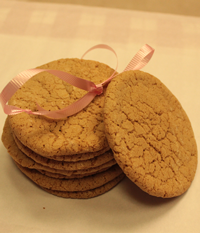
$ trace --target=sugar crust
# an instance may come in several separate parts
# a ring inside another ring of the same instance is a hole
[[[114,153],[114,156],[117,162],[128,177],[143,190],[151,195],[165,198],[177,196],[182,194],[190,187],[191,183],[194,178],[197,166],[197,147],[191,124],[185,112],[177,99],[167,88],[163,83],[153,76],[147,73],[140,71],[129,71],[121,74],[111,81],[107,89],[105,100],[104,115],[105,131],[110,146]]]

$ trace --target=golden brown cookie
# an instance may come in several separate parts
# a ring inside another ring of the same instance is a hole
[[[104,94],[95,97],[93,101],[88,106],[78,113],[63,120],[52,120],[41,116],[31,115],[23,113],[17,115],[9,116],[10,125],[15,135],[23,144],[38,154],[45,156],[69,155],[99,151],[108,147],[108,144],[105,135],[104,129],[103,114]],[[9,102],[9,104],[25,109],[30,109],[33,111],[37,111],[36,103],[47,110],[56,110],[64,108],[82,97],[86,92],[86,91],[73,86],[46,72],[42,72],[28,80],[12,97]],[[98,62],[80,59],[61,59],[41,66],[38,68],[47,69],[53,69],[65,71],[78,77],[92,81],[96,84],[98,84],[110,77],[114,70],[106,65]]]
[[[71,176],[71,173],[69,177],[69,175],[65,175],[58,173],[53,173],[48,171],[36,169],[38,171],[42,174],[53,178],[64,179],[68,179],[81,178],[92,175],[105,171],[111,167],[111,166],[108,167],[97,171],[85,173],[79,174],[73,174],[73,172]],[[116,164],[116,163],[112,165],[112,166]]]
[[[106,170],[112,166],[116,164],[116,160],[114,159],[110,161],[97,167],[89,168],[90,169],[78,170],[62,170],[46,167],[48,166],[44,166],[37,163],[35,163],[29,166],[24,166],[31,169],[42,170],[47,172],[54,173],[58,175],[70,176],[69,178],[74,176],[81,175],[86,176],[101,172],[102,170]],[[27,165],[26,163],[22,165]],[[31,161],[30,162],[31,164]]]
[[[21,166],[26,167],[32,169],[43,170],[54,173],[62,174],[68,176],[72,176],[82,174],[88,174],[86,175],[100,171],[103,169],[108,168],[115,164],[116,164],[116,162],[113,158],[113,156],[106,162],[97,166],[92,166],[88,168],[84,169],[83,169],[76,170],[77,166],[73,165],[74,166],[74,170],[70,168],[70,166],[65,166],[65,168],[69,168],[68,170],[66,169],[58,169],[53,167],[53,162],[51,163],[52,167],[49,167],[47,161],[45,166],[41,164],[26,156],[17,146],[13,138],[10,127],[9,128],[8,120],[6,120],[3,131],[2,137],[2,141],[8,152],[15,162],[19,163]],[[66,163],[69,165],[71,163],[64,162],[59,162],[64,164]],[[56,163],[58,163],[58,161],[53,161],[55,162],[55,166],[56,168]],[[93,159],[94,164],[92,165],[95,165],[95,158]],[[61,165],[57,166],[62,168],[62,166]],[[89,163],[93,164],[92,163],[91,160]],[[78,167],[83,168],[83,166]],[[111,156],[110,154],[107,156]]]
[[[123,173],[119,166],[117,165],[112,166],[111,168],[103,172],[94,175],[76,179],[58,179],[49,177],[42,174],[36,170],[23,167],[20,165],[16,163],[17,166],[21,171],[23,173],[33,181],[33,182],[42,187],[50,190],[61,191],[73,192],[78,191],[85,191],[94,189],[106,184],[107,183],[114,179]]]
[[[112,80],[108,87],[106,92],[104,112],[104,119],[106,135],[110,146],[114,153],[114,156],[117,162],[128,177],[143,190],[151,195],[166,198],[177,196],[185,192],[190,186],[195,175],[197,164],[197,147],[190,121],[178,100],[167,88],[163,83],[153,76],[147,73],[140,71],[129,71],[121,74]]]
[[[123,172],[122,174],[105,184],[97,188],[91,190],[85,191],[70,192],[64,191],[56,191],[48,189],[41,187],[41,188],[45,190],[45,191],[57,196],[65,198],[82,199],[84,199],[96,197],[103,194],[107,192],[117,185],[124,177],[125,176]]]
[[[95,167],[97,167],[110,161],[114,159],[113,154],[111,150],[108,151],[102,154],[91,159],[78,161],[74,162],[58,161],[41,156],[32,151],[28,148],[25,149],[20,143],[19,145],[19,141],[15,140],[16,143],[18,147],[22,152],[35,161],[35,162],[45,166],[47,166],[50,168],[61,170],[69,170],[67,171],[74,170],[83,170]],[[20,144],[20,148],[19,146]]]
[[[53,155],[55,156],[44,156],[47,158],[54,160],[59,161],[74,162],[87,160],[92,159],[100,155],[101,155],[110,150],[110,147],[108,146],[106,147],[101,150],[94,152],[83,153],[71,155],[71,156],[68,155],[64,156],[64,155],[59,156]]]
[[[45,156],[46,159],[56,160],[57,161],[74,162],[87,160],[92,159],[100,155],[101,155],[110,150],[109,146],[99,151],[95,152],[81,153],[83,154],[77,154],[69,156],[49,156]],[[40,160],[45,157],[43,157],[41,156],[22,144],[17,138],[14,134],[15,133],[12,133],[13,139],[14,137],[15,142],[20,150],[29,157],[34,159],[35,161],[34,157],[40,157]]]

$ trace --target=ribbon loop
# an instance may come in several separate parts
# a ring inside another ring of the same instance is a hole
[[[79,78],[75,76],[65,72],[57,70],[43,69],[32,69],[26,70],[20,73],[9,82],[3,90],[0,95],[0,101],[2,106],[5,113],[9,115],[13,115],[18,114],[24,112],[28,114],[43,115],[55,119],[62,119],[77,113],[87,106],[95,97],[97,95],[101,95],[103,92],[104,86],[108,84],[112,79],[117,76],[116,73],[118,65],[118,61],[116,52],[108,45],[101,44],[92,47],[82,55],[82,59],[86,54],[92,50],[99,48],[108,50],[114,53],[116,57],[117,61],[116,69],[110,77],[102,83],[96,85],[92,82],[84,79]],[[27,81],[32,77],[37,74],[45,71],[52,74],[58,77],[64,81],[72,85],[82,89],[88,91],[88,93],[74,103],[60,110],[52,111],[48,111],[44,109],[37,104],[38,111],[33,112],[29,109],[22,109],[15,106],[7,105],[7,103],[14,93]],[[136,54],[127,66],[124,71],[133,70],[138,70],[144,67],[149,61],[154,53],[154,49],[148,45],[144,45]]]

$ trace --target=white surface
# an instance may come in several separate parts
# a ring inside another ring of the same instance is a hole
[[[198,147],[200,142],[200,122],[199,118],[200,112],[200,94],[199,90],[200,78],[200,18],[178,16],[140,12],[85,7],[69,5],[40,3],[25,3],[21,1],[0,1],[0,72],[1,76],[0,91],[20,71],[37,66],[56,59],[68,57],[81,57],[86,50],[94,45],[101,43],[108,44],[116,50],[119,58],[119,73],[123,69],[142,45],[146,43],[154,47],[156,51],[151,61],[143,70],[148,72],[159,78],[177,97],[186,111],[192,123]],[[15,233],[47,233],[81,233],[98,233],[103,232],[112,233],[169,233],[200,233],[199,217],[200,213],[200,178],[199,167],[191,187],[185,194],[177,198],[166,200],[150,196],[143,192],[127,179],[122,182],[111,191],[101,196],[87,200],[75,200],[58,198],[43,191],[26,178],[13,164],[1,142],[0,152],[0,233],[10,232]],[[115,57],[107,51],[96,50],[88,54],[86,58],[101,61],[115,68]],[[0,133],[1,133],[6,116],[1,109],[0,114]]]

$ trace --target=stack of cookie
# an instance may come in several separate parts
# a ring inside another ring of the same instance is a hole
[[[123,179],[124,174],[118,165],[117,165],[109,146],[105,134],[103,116],[104,94],[98,96],[83,110],[74,115],[61,120],[56,120],[48,119],[42,116],[30,115],[23,113],[16,115],[8,116],[3,130],[2,140],[9,153],[20,170],[35,183],[48,192],[62,197],[71,198],[88,198],[97,196],[109,190],[117,184]],[[56,77],[46,72],[43,72],[33,77],[20,88],[13,96],[10,100],[9,104],[25,109],[37,110],[36,103],[48,111],[61,109],[72,103],[82,97],[86,92],[68,84]],[[61,59],[39,67],[43,69],[55,69],[64,71],[84,79],[90,80],[97,84],[102,82],[111,76],[114,70],[102,63],[80,59]]]
[[[17,115],[9,116],[5,124],[2,139],[3,143],[21,171],[37,184],[48,192],[62,197],[79,198],[87,198],[96,196],[106,192],[113,187],[123,179],[124,174],[144,191],[151,195],[164,198],[168,198],[181,195],[189,188],[194,178],[197,166],[197,147],[190,121],[178,100],[167,88],[162,82],[150,74],[139,71],[128,71],[120,74],[109,83],[106,92],[95,98],[86,108],[74,115],[62,120],[56,120],[48,119],[42,116],[30,115],[23,113]],[[32,78],[19,89],[10,100],[9,104],[25,109],[37,110],[36,103],[45,109],[50,111],[64,108],[83,96],[86,92],[70,85],[48,73],[44,72]],[[113,74],[113,69],[104,64],[93,61],[88,61],[76,59],[62,59],[47,64],[39,68],[62,70],[81,78],[90,80],[97,84],[101,83]]]

